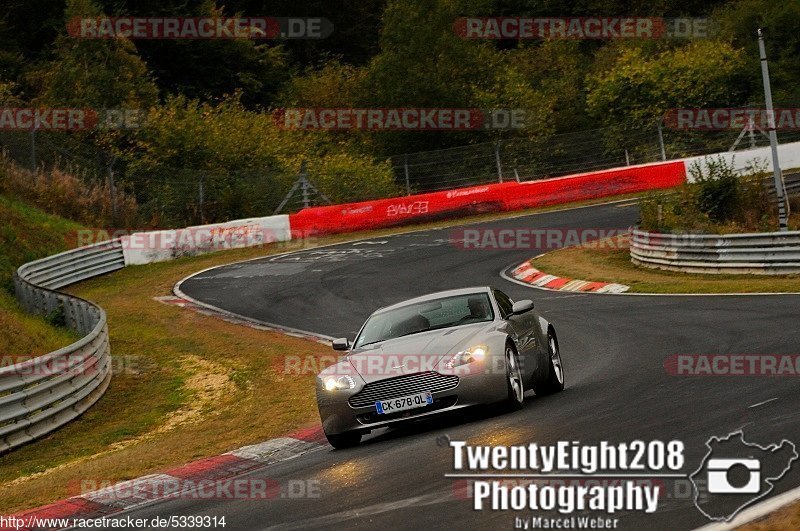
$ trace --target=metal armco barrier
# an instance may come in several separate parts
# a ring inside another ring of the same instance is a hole
[[[121,241],[114,240],[69,251],[25,264],[16,271],[14,278],[17,299],[29,313],[45,316],[61,322],[84,337],[75,343],[56,351],[9,366],[0,368],[0,451],[5,451],[40,437],[72,420],[85,411],[103,395],[111,380],[111,362],[106,314],[99,306],[81,298],[53,291],[63,286],[125,267]]]
[[[634,264],[646,267],[675,271],[694,273],[755,274],[787,274],[800,273],[800,231],[725,235],[685,234],[664,234],[633,230],[630,247],[631,260]]]
[[[788,197],[795,197],[800,195],[800,173],[784,174],[784,181],[786,193]],[[774,197],[775,193],[775,187],[773,179],[771,177],[765,179],[767,190],[771,197]]]

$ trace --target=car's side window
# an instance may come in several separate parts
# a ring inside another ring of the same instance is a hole
[[[494,291],[497,302],[500,309],[501,315],[504,319],[512,314],[513,302],[506,294],[498,290]]]

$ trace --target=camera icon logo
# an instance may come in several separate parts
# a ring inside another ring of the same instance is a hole
[[[759,492],[761,487],[761,468],[760,461],[756,459],[729,459],[713,458],[708,460],[707,467],[707,488],[709,494],[754,494]],[[731,479],[731,473],[738,469],[744,468],[749,474],[747,481],[742,484],[735,484]]]
[[[763,445],[745,440],[743,432],[739,430],[722,437],[713,436],[706,442],[707,452],[699,466],[689,477],[694,486],[694,503],[698,510],[711,520],[730,522],[743,509],[759,501],[773,492],[776,483],[788,473],[793,463],[800,458],[794,443],[785,439]]]

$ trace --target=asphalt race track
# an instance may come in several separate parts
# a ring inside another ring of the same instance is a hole
[[[800,443],[800,380],[790,377],[688,377],[667,375],[663,361],[672,354],[796,354],[800,338],[800,299],[794,296],[648,297],[545,292],[501,279],[501,272],[544,250],[464,250],[452,242],[457,228],[408,233],[233,264],[199,273],[180,286],[188,296],[243,316],[334,337],[353,336],[366,316],[378,307],[413,296],[443,289],[490,284],[501,288],[515,299],[530,298],[558,330],[566,376],[565,392],[540,399],[528,391],[523,411],[503,414],[480,410],[473,416],[453,417],[369,435],[359,447],[336,452],[328,446],[250,474],[280,481],[317,479],[321,488],[319,498],[216,501],[170,500],[126,513],[136,516],[177,515],[225,515],[229,528],[414,528],[512,528],[515,516],[530,517],[530,511],[473,511],[471,500],[459,495],[462,483],[444,477],[453,471],[453,450],[440,442],[442,436],[477,444],[521,444],[579,440],[583,442],[680,439],[686,443],[686,475],[698,468],[711,435],[724,436],[742,427],[748,441],[764,445],[786,439]],[[474,228],[626,228],[636,221],[636,207],[628,204],[610,204],[481,223]],[[689,529],[710,523],[695,507],[685,480],[665,480],[665,492],[655,514],[618,514],[621,529]],[[800,485],[800,466],[795,465],[770,496]]]

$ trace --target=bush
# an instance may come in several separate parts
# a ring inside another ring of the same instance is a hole
[[[164,104],[151,110],[146,127],[138,130],[134,147],[123,156],[126,168],[125,179],[135,188],[139,202],[151,221],[166,225],[223,221],[243,217],[271,215],[298,177],[302,161],[306,161],[310,180],[333,202],[353,202],[398,194],[389,164],[362,153],[355,142],[348,141],[348,137],[323,131],[281,130],[271,113],[249,111],[241,104],[238,93],[213,104],[180,97],[169,97]],[[204,204],[201,210],[198,203],[200,175],[204,177]]]
[[[137,213],[138,209],[135,199],[118,188],[115,192],[117,216],[113,219],[112,212],[111,195],[105,182],[90,182],[57,168],[50,170],[41,169],[35,173],[18,166],[3,153],[0,157],[0,193],[16,197],[47,212],[90,226],[101,227],[132,227],[137,225]]]
[[[723,223],[733,220],[740,210],[739,180],[732,162],[728,163],[722,156],[715,159],[710,157],[705,160],[707,172],[703,171],[702,166],[696,161],[689,170],[690,175],[697,185],[697,207],[713,221],[719,223]]]
[[[728,162],[722,157],[708,158],[702,164],[695,163],[689,170],[692,182],[681,186],[674,191],[651,193],[640,202],[640,226],[645,230],[660,232],[686,231],[710,233],[761,232],[777,230],[776,210],[769,197],[765,185],[765,165],[752,162],[742,175],[738,175],[732,162]]]

